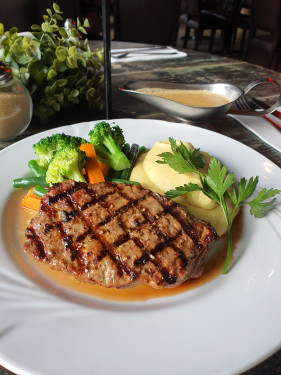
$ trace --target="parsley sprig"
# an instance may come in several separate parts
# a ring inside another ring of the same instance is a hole
[[[220,161],[213,157],[210,158],[210,163],[206,174],[201,171],[205,164],[205,161],[199,149],[190,150],[181,142],[177,143],[175,139],[169,138],[172,152],[165,152],[158,155],[162,160],[156,160],[161,164],[167,164],[173,169],[181,174],[189,172],[199,175],[201,185],[190,183],[179,186],[166,192],[165,195],[172,199],[192,191],[201,191],[207,196],[218,203],[222,209],[226,221],[228,240],[228,246],[226,259],[222,273],[226,274],[228,270],[232,251],[232,226],[235,215],[239,207],[245,205],[250,205],[250,214],[257,218],[261,218],[269,211],[275,207],[276,198],[272,198],[281,192],[277,189],[263,189],[252,199],[250,199],[255,191],[258,183],[258,176],[252,177],[247,181],[243,176],[237,183],[233,172],[229,172],[225,166],[221,166]],[[230,213],[227,207],[227,200],[231,201],[233,205],[232,211]]]

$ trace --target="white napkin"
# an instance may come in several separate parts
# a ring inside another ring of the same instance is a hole
[[[156,49],[155,47],[155,50],[151,49],[146,51],[144,50],[141,54],[141,49],[136,53],[134,55],[133,50],[137,50],[135,48],[119,49],[115,49],[111,51],[115,53],[120,52],[120,54],[123,52],[128,52],[132,51],[132,53],[129,53],[126,57],[118,58],[114,58],[114,55],[111,56],[111,63],[125,63],[137,61],[147,61],[163,59],[168,59],[181,58],[187,56],[187,53],[178,50],[168,46],[166,48],[164,45],[163,49]]]
[[[242,125],[252,132],[265,142],[280,152],[281,152],[281,131],[277,127],[273,125],[267,120],[264,117],[252,116],[233,115],[229,114],[229,115],[238,121]]]

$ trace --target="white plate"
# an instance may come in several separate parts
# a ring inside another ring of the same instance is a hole
[[[10,257],[10,253],[16,249],[20,251],[21,243],[15,234],[10,236],[9,245],[5,246],[3,229],[6,218],[3,213],[11,192],[12,180],[27,173],[27,161],[34,157],[32,145],[43,136],[58,132],[86,137],[94,123],[82,123],[41,133],[19,142],[0,152],[1,198],[0,204],[1,220],[0,257],[0,364],[19,374],[66,374],[125,375],[162,374],[222,375],[239,373],[256,364],[281,347],[281,239],[280,235],[281,221],[280,199],[277,209],[262,219],[254,219],[246,212],[243,232],[236,251],[234,266],[226,276],[220,276],[203,286],[175,296],[141,302],[127,303],[99,300],[89,296],[85,297],[71,291],[66,294],[62,287],[46,283],[46,287],[37,284],[25,275]],[[240,177],[260,176],[259,186],[281,188],[281,169],[253,150],[227,137],[194,126],[151,120],[139,120],[123,119],[115,121],[123,128],[128,141],[151,146],[157,140],[166,139],[170,136],[183,140],[191,141],[195,146],[208,151],[221,160]]]

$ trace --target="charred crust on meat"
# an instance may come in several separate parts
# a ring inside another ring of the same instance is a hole
[[[145,283],[155,288],[173,287],[190,278],[198,277],[202,274],[208,251],[208,244],[217,238],[217,234],[209,223],[195,218],[186,209],[167,198],[143,188],[139,185],[104,182],[93,185],[69,180],[52,186],[42,199],[39,211],[31,221],[26,231],[25,251],[57,270],[63,270],[77,277],[80,281],[98,284],[105,287],[125,288]]]

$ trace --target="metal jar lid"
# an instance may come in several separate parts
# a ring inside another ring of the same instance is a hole
[[[8,83],[12,78],[11,72],[7,65],[4,62],[0,61],[0,85]]]

